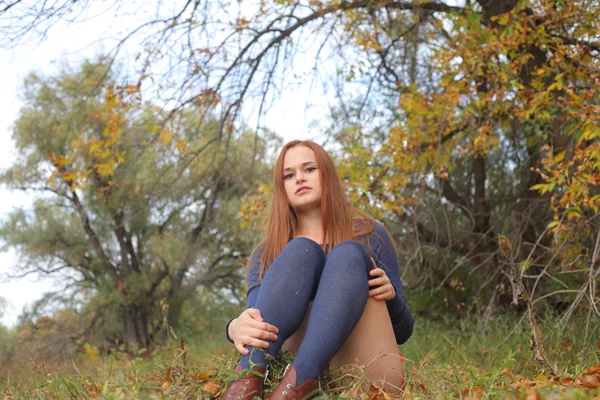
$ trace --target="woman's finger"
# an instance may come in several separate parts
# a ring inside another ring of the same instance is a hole
[[[249,350],[244,347],[241,343],[236,343],[235,346],[238,352],[243,355],[247,355],[249,354]]]
[[[268,348],[269,347],[269,343],[265,341],[249,337],[244,341],[246,342],[245,344],[252,347],[264,348]]]
[[[384,270],[379,268],[375,268],[370,271],[370,275],[373,276],[383,276],[385,275],[385,271]]]
[[[277,334],[279,332],[278,328],[273,325],[269,324],[265,322],[259,322],[255,320],[248,321],[248,325],[253,328],[262,330]]]
[[[372,297],[376,300],[389,300],[393,297],[391,296],[386,294],[383,294],[374,296]]]
[[[382,278],[377,278],[369,280],[368,283],[369,286],[382,286],[387,284],[388,283],[388,279],[385,277],[380,277]]]
[[[369,296],[373,296],[378,295],[385,293],[389,291],[389,289],[384,286],[370,290],[369,293],[368,291]]]
[[[247,314],[255,320],[256,320],[262,323],[263,319],[261,315],[260,310],[253,308],[251,308],[247,310]]]
[[[263,339],[273,341],[277,340],[277,336],[275,334],[265,330],[259,329],[252,329],[249,333],[248,337],[249,336],[253,338],[259,339]]]

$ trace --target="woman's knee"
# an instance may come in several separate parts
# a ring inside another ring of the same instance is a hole
[[[368,273],[372,267],[372,263],[371,258],[365,247],[361,244],[355,241],[348,240],[339,244],[333,248],[328,258],[337,261],[335,262],[346,261],[350,261],[346,264],[350,266],[355,266],[363,269]]]
[[[292,239],[284,248],[275,260],[267,272],[272,268],[284,267],[286,269],[297,270],[297,267],[302,267],[303,269],[312,268],[318,273],[323,268],[325,261],[325,254],[320,245],[311,239],[301,237]]]
[[[298,237],[293,239],[283,248],[286,253],[292,253],[297,254],[304,257],[310,256],[315,257],[320,260],[325,260],[325,254],[321,246],[315,241],[311,239],[303,237]]]

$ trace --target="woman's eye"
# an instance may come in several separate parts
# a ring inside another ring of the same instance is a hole
[[[294,174],[288,174],[284,175],[284,180],[290,179],[293,175]]]
[[[312,172],[316,170],[316,167],[310,167],[305,171],[310,172]]]

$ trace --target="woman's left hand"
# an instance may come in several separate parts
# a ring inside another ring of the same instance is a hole
[[[390,300],[395,297],[395,290],[390,280],[383,269],[378,268],[372,257],[371,259],[375,268],[370,271],[369,275],[376,278],[371,279],[368,281],[369,287],[377,286],[377,287],[369,291],[369,297],[372,297],[376,300]]]

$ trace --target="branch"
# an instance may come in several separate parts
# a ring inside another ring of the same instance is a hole
[[[20,3],[23,0],[17,0],[12,3],[9,3],[4,9],[0,10],[0,16],[6,12],[11,8],[16,5]]]
[[[568,38],[558,34],[550,33],[550,36],[557,38],[562,40],[565,44],[570,45],[580,46],[593,51],[600,52],[600,43],[594,42],[588,42],[583,40],[579,40],[572,38]]]
[[[78,197],[76,192],[74,190],[70,198],[74,205],[79,215],[85,231],[92,246],[97,255],[102,260],[105,269],[114,280],[115,282],[119,281],[118,273],[114,266],[110,262],[107,256],[102,248],[100,240],[91,225],[89,217]]]
[[[426,142],[421,144],[419,149],[422,151],[426,150],[429,146],[433,146],[435,149],[446,142],[454,137],[458,134],[465,130],[468,126],[467,121],[461,125],[455,128],[451,131],[446,134],[441,136],[436,142]]]
[[[401,222],[406,222],[414,226],[418,234],[418,238],[423,240],[429,244],[437,247],[450,249],[462,255],[468,255],[470,252],[468,242],[452,242],[447,238],[441,236],[441,235],[431,231],[422,223],[418,221],[414,218],[406,214],[402,214],[395,210],[394,213]]]
[[[469,207],[469,204],[465,202],[465,200],[459,196],[451,185],[448,179],[440,179],[442,187],[442,194],[444,198],[460,209],[465,216],[471,220],[473,226],[475,226],[475,222],[474,217]]]

